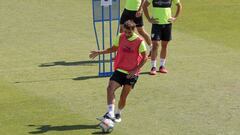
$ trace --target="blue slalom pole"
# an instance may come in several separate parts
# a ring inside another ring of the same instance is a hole
[[[92,0],[92,4],[93,18],[93,24],[95,36],[97,45],[97,49],[100,50],[99,41],[98,42],[98,37],[96,29],[96,23],[95,19],[96,21],[95,15],[94,2],[94,0]],[[101,66],[100,59],[100,55],[98,58],[98,64],[99,62],[98,67],[99,65],[99,71],[101,71]]]
[[[110,47],[112,47],[112,7],[110,4],[109,9],[109,21],[110,19],[109,23],[110,35]],[[114,71],[112,69],[112,53],[110,53],[110,72]]]
[[[102,47],[103,51],[105,48],[104,43],[105,43],[104,39],[105,41],[104,35],[105,31],[104,30],[104,18],[105,20],[104,15],[104,6],[102,6],[102,45],[103,49]],[[105,56],[103,53],[102,65],[103,63],[103,74],[105,71],[105,60],[104,62],[105,58]]]
[[[113,28],[113,24],[112,23],[117,20],[117,31],[116,36],[119,32],[119,28],[120,10],[120,0],[112,0],[113,2],[113,4],[109,2],[109,4],[107,3],[108,1],[100,0],[92,0],[93,14],[93,26],[96,39],[97,47],[98,50],[104,50],[105,48],[105,22],[109,22],[109,29],[110,47],[112,47],[113,43],[112,41],[113,37],[112,33],[113,34],[114,34],[112,28]],[[102,77],[111,76],[113,72],[113,62],[112,57],[116,55],[114,52],[114,54],[110,53],[112,54],[109,54],[110,59],[110,63],[105,66],[106,62],[105,58],[109,58],[104,55],[99,55],[98,59],[99,73],[98,72],[99,77]],[[98,26],[97,23],[101,24],[99,25],[102,30],[98,31],[97,30]],[[106,3],[101,5],[101,2]],[[101,39],[99,39],[100,37],[102,35]],[[100,34],[101,35],[99,36],[98,34]],[[110,15],[105,15],[108,14]],[[98,41],[101,40],[103,41]],[[109,69],[108,67],[109,65]]]

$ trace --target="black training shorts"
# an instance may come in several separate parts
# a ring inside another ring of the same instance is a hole
[[[125,9],[124,10],[121,16],[120,23],[120,24],[124,24],[127,20],[131,20],[134,21],[135,25],[136,23],[136,27],[142,27],[143,25],[143,17],[142,16],[138,17],[136,17],[136,12],[138,11],[133,11]]]
[[[172,28],[172,24],[152,24],[151,37],[152,40],[155,41],[161,41],[159,40],[166,41],[170,41],[172,38],[172,33],[171,35]]]
[[[121,86],[124,85],[131,85],[132,87],[133,89],[134,87],[134,86],[136,83],[138,79],[138,76],[134,76],[133,78],[127,79],[127,74],[121,72],[116,70],[113,74],[110,79],[111,80],[118,82]]]

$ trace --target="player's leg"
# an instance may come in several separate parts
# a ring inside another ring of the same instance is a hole
[[[138,33],[142,36],[148,45],[151,46],[152,43],[151,42],[150,36],[149,35],[145,30],[143,26],[141,27],[137,27],[137,29]]]
[[[115,105],[115,90],[120,87],[122,86],[117,82],[113,80],[110,79],[107,89],[107,112],[101,117],[96,118],[101,121],[105,118],[107,118],[113,120],[114,120],[115,115],[114,111]],[[113,75],[114,77],[114,74]]]
[[[123,79],[121,78],[125,77],[120,73],[118,72],[120,71],[115,71],[111,77],[109,81],[109,83],[107,89],[107,112],[103,117],[97,118],[97,119],[101,121],[104,118],[111,118],[111,119],[115,117],[114,109],[115,105],[115,90],[120,87],[123,83],[122,82]]]
[[[115,90],[120,87],[122,86],[117,82],[113,80],[111,80],[110,79],[109,84],[107,88],[107,104],[110,105],[114,105],[115,103]]]
[[[151,42],[150,36],[149,35],[145,30],[143,26],[141,27],[137,27],[137,29],[138,33],[142,36],[148,45],[151,46],[152,43]]]
[[[124,84],[120,97],[118,104],[118,107],[115,114],[115,122],[121,122],[121,113],[124,108],[126,105],[126,103],[128,95],[130,92],[134,87],[138,79],[138,76],[134,76],[133,78],[127,79],[126,80],[124,83]]]
[[[113,75],[110,79],[107,89],[107,112],[103,117],[97,118],[97,119],[101,121],[99,125],[103,132],[111,132],[111,130],[112,130],[114,126],[115,116],[114,110],[115,106],[114,107],[115,101],[115,90],[120,87],[121,87],[121,84],[120,84],[116,81],[114,79],[118,78],[118,73],[117,75],[115,71]]]
[[[151,57],[152,42],[151,41],[149,34],[145,31],[144,27],[143,18],[142,16],[138,17],[136,17],[136,13],[135,11],[132,17],[133,17],[133,21],[137,24],[136,25],[138,33],[142,36],[149,47],[149,49],[150,51],[148,56]]]
[[[123,108],[124,108],[126,104],[126,100],[128,95],[132,88],[132,86],[130,85],[124,85],[121,93],[119,102],[118,103],[118,108],[120,112]]]
[[[107,115],[113,118],[115,117],[114,109],[115,107],[115,90],[120,87],[122,86],[117,82],[113,80],[110,80],[107,88],[107,106],[108,104],[107,108],[108,110]]]
[[[156,75],[156,74],[157,68],[156,70],[157,64],[157,59],[159,44],[161,34],[160,31],[160,26],[156,24],[153,24],[152,26],[151,35],[152,45],[153,43],[152,47],[151,60],[151,66],[150,75]]]
[[[148,57],[151,57],[151,55],[152,43],[149,35],[145,30],[143,26],[141,27],[137,27],[137,29],[138,33],[142,36],[149,47],[150,52],[149,53]]]
[[[166,70],[165,65],[167,53],[167,50],[168,52],[167,47],[169,42],[167,41],[162,41],[161,44],[160,59],[160,63],[159,72],[163,73],[167,73],[167,68]]]
[[[120,99],[118,103],[118,108],[115,114],[116,121],[115,119],[116,122],[121,122],[121,113],[126,104],[127,97],[132,88],[132,86],[130,85],[124,85],[121,93]]]
[[[172,24],[165,24],[167,25],[163,25],[162,31],[160,32],[162,32],[161,39],[162,40],[161,44],[160,59],[160,63],[159,72],[163,73],[167,73],[168,72],[165,65],[166,61],[167,53],[168,50],[167,49],[169,42],[172,38],[171,32]]]
[[[153,42],[152,40],[153,46],[152,45],[151,59],[151,68],[150,75],[156,75],[157,71],[156,73],[157,69],[157,58],[159,45],[159,41],[155,40]]]

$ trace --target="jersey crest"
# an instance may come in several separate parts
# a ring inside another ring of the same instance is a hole
[[[156,8],[170,8],[172,4],[172,0],[153,0],[152,3],[153,7]]]

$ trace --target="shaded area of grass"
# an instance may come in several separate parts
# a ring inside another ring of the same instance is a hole
[[[43,134],[50,135],[78,135],[101,134],[100,130],[94,126],[99,122],[94,119],[106,112],[106,89],[109,77],[99,78],[97,74],[98,68],[97,61],[90,61],[88,57],[89,51],[96,48],[91,18],[88,13],[91,8],[91,1],[85,0],[36,0],[32,1],[6,0],[0,0],[0,10],[1,24],[0,41],[1,45],[0,54],[1,63],[0,68],[0,135],[7,135]],[[131,134],[136,135],[232,135],[239,135],[240,95],[239,71],[240,56],[238,43],[239,27],[239,19],[237,7],[239,2],[238,0],[229,1],[183,0],[184,9],[183,13],[174,25],[174,40],[170,43],[167,61],[168,74],[164,75],[149,76],[150,60],[144,67],[135,88],[128,97],[127,105],[122,114],[123,123],[117,124],[112,134],[117,135]],[[146,31],[150,31],[151,24],[145,22]],[[120,90],[116,90],[116,98],[119,99]]]
[[[44,64],[39,65],[39,67],[44,67],[59,66],[86,66],[95,65],[99,63],[99,61],[94,60],[91,61],[91,60],[87,61],[79,61],[73,62],[59,61],[47,63],[42,63]],[[111,61],[109,60],[105,60],[104,62],[108,63]],[[103,62],[104,61],[100,61],[102,64]]]
[[[60,126],[44,125],[27,125],[30,127],[36,127],[36,130],[38,131],[32,131],[28,133],[33,134],[42,134],[46,132],[53,131],[62,131],[77,130],[92,129],[98,129],[98,125],[66,125]]]

